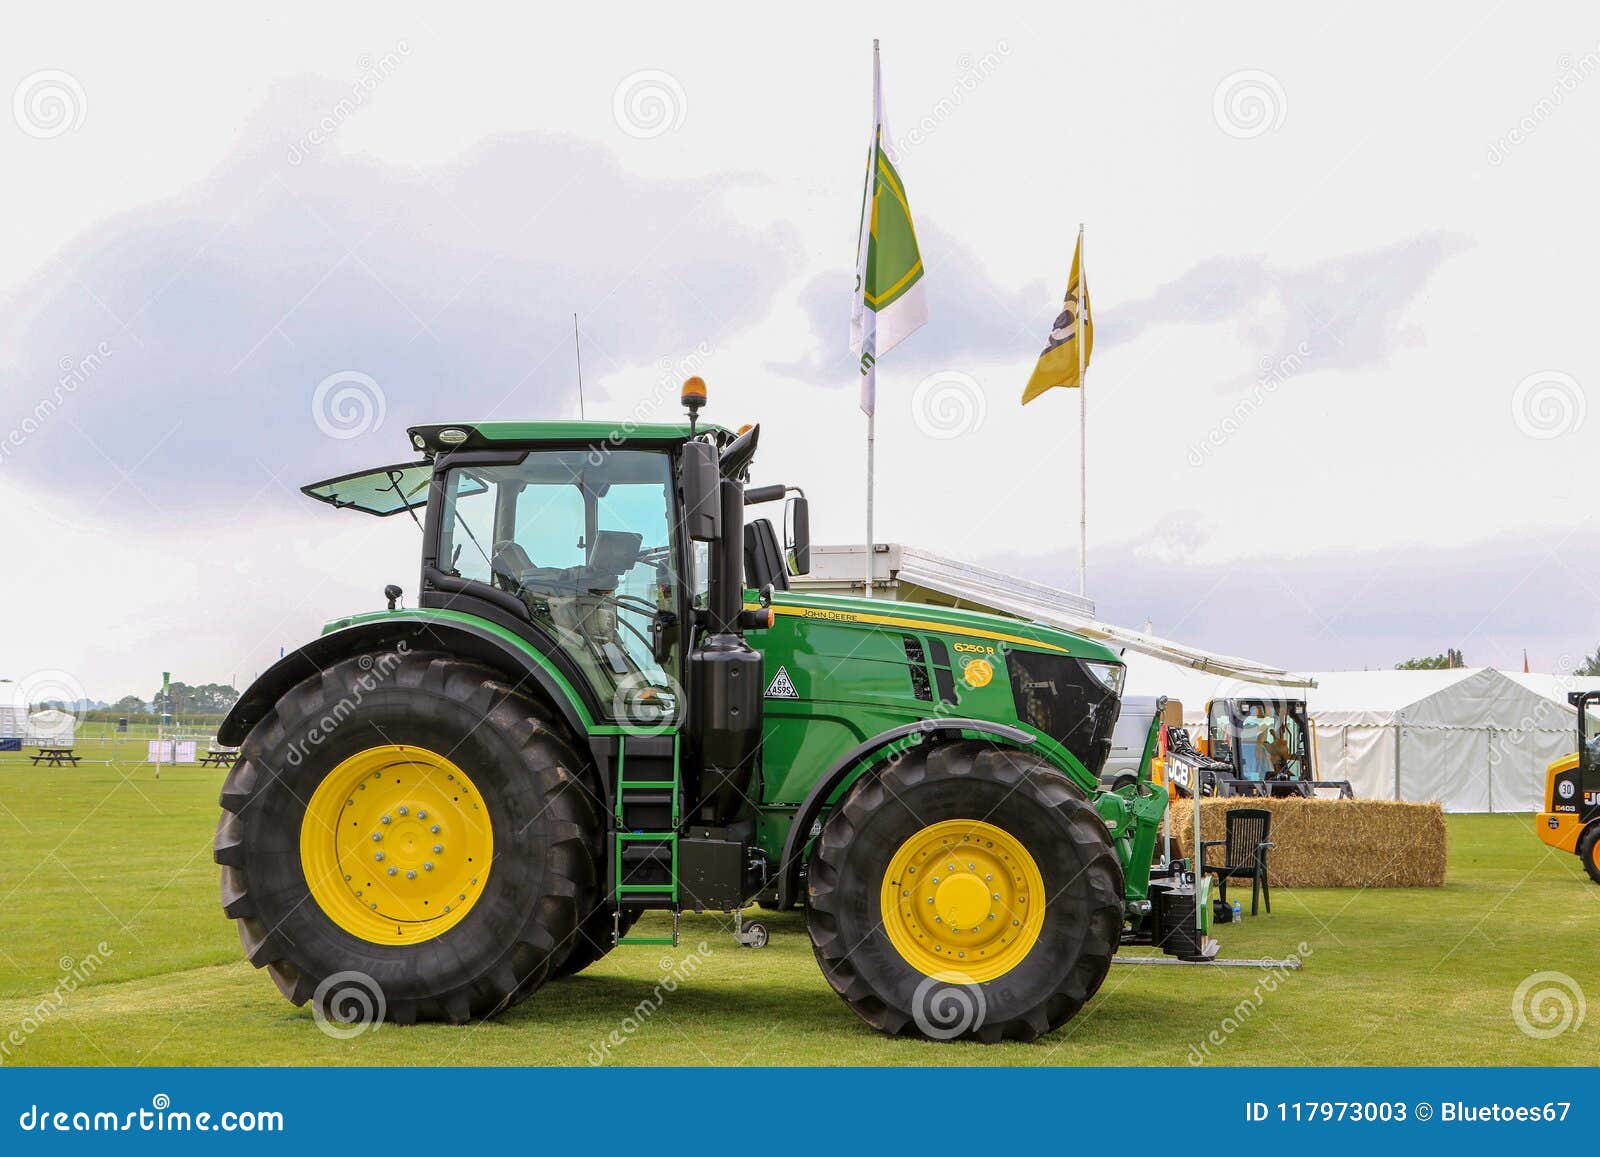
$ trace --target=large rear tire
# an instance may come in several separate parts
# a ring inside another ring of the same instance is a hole
[[[1595,821],[1590,823],[1579,839],[1576,850],[1589,876],[1595,883],[1600,884],[1600,821]]]
[[[461,1021],[495,1014],[542,985],[594,903],[599,819],[583,778],[585,764],[552,713],[486,668],[437,654],[390,652],[348,658],[292,687],[253,729],[224,785],[213,854],[221,866],[223,911],[236,920],[246,954],[297,1006],[311,999],[333,1020],[347,1020],[352,1007],[402,1023],[424,1020]]]
[[[1103,982],[1121,937],[1124,877],[1104,823],[1077,787],[1046,760],[1019,750],[973,741],[923,745],[855,787],[829,816],[809,864],[808,928],[816,956],[829,983],[864,1021],[883,1032],[931,1039],[1030,1040],[1061,1026],[1078,1012]]]

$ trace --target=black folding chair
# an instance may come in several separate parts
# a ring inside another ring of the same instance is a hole
[[[1271,812],[1264,809],[1240,808],[1226,812],[1226,839],[1202,842],[1200,852],[1200,872],[1214,874],[1218,878],[1221,900],[1227,901],[1227,881],[1231,878],[1252,879],[1251,916],[1258,914],[1258,900],[1265,898],[1267,913],[1271,913],[1267,866],[1268,851],[1275,845],[1269,841]],[[1223,847],[1223,860],[1220,864],[1207,861],[1207,848]]]

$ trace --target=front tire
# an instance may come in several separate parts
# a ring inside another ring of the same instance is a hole
[[[1587,873],[1595,883],[1600,884],[1600,821],[1595,821],[1590,823],[1579,839],[1576,850]]]
[[[967,740],[919,746],[883,772],[859,782],[828,818],[810,862],[808,928],[815,954],[829,983],[861,1018],[884,1033],[937,1039],[1032,1040],[1061,1026],[1078,1012],[1103,982],[1121,935],[1124,878],[1105,825],[1077,787],[1046,760],[1019,750]]]
[[[583,780],[583,761],[549,711],[483,667],[434,654],[389,653],[348,658],[294,686],[252,730],[223,788],[214,855],[221,867],[224,912],[236,920],[246,954],[297,1006],[313,999],[333,1019],[344,1019],[340,993],[352,988],[368,992],[368,1007],[399,1023],[427,1020],[461,1021],[497,1013],[543,984],[594,901],[599,820]]]

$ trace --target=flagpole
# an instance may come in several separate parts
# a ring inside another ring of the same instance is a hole
[[[875,321],[869,320],[869,335],[864,352],[868,358],[866,389],[871,401],[867,414],[866,457],[866,536],[864,556],[864,598],[873,599],[875,456],[876,365]],[[874,171],[882,119],[880,47],[878,38],[873,38],[873,129],[869,144],[868,169],[864,194],[863,210],[865,215],[871,202]],[[858,244],[864,248],[869,243],[865,235],[858,237]],[[864,215],[863,228],[869,219]]]
[[[1087,567],[1086,458],[1087,451],[1086,426],[1085,342],[1087,338],[1086,281],[1086,261],[1083,257],[1083,241],[1084,227],[1081,222],[1078,243],[1079,265],[1079,277],[1076,330],[1077,334],[1078,383],[1080,404],[1080,595],[1087,597],[1086,571]]]
[[[864,569],[864,598],[873,598],[874,556],[874,481],[875,459],[875,365],[867,371],[873,380],[871,387],[874,397],[874,407],[867,415],[866,457],[867,465],[866,541]]]

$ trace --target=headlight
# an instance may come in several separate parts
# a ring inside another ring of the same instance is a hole
[[[1126,671],[1125,665],[1118,663],[1085,661],[1081,661],[1083,667],[1114,695],[1120,697]]]

